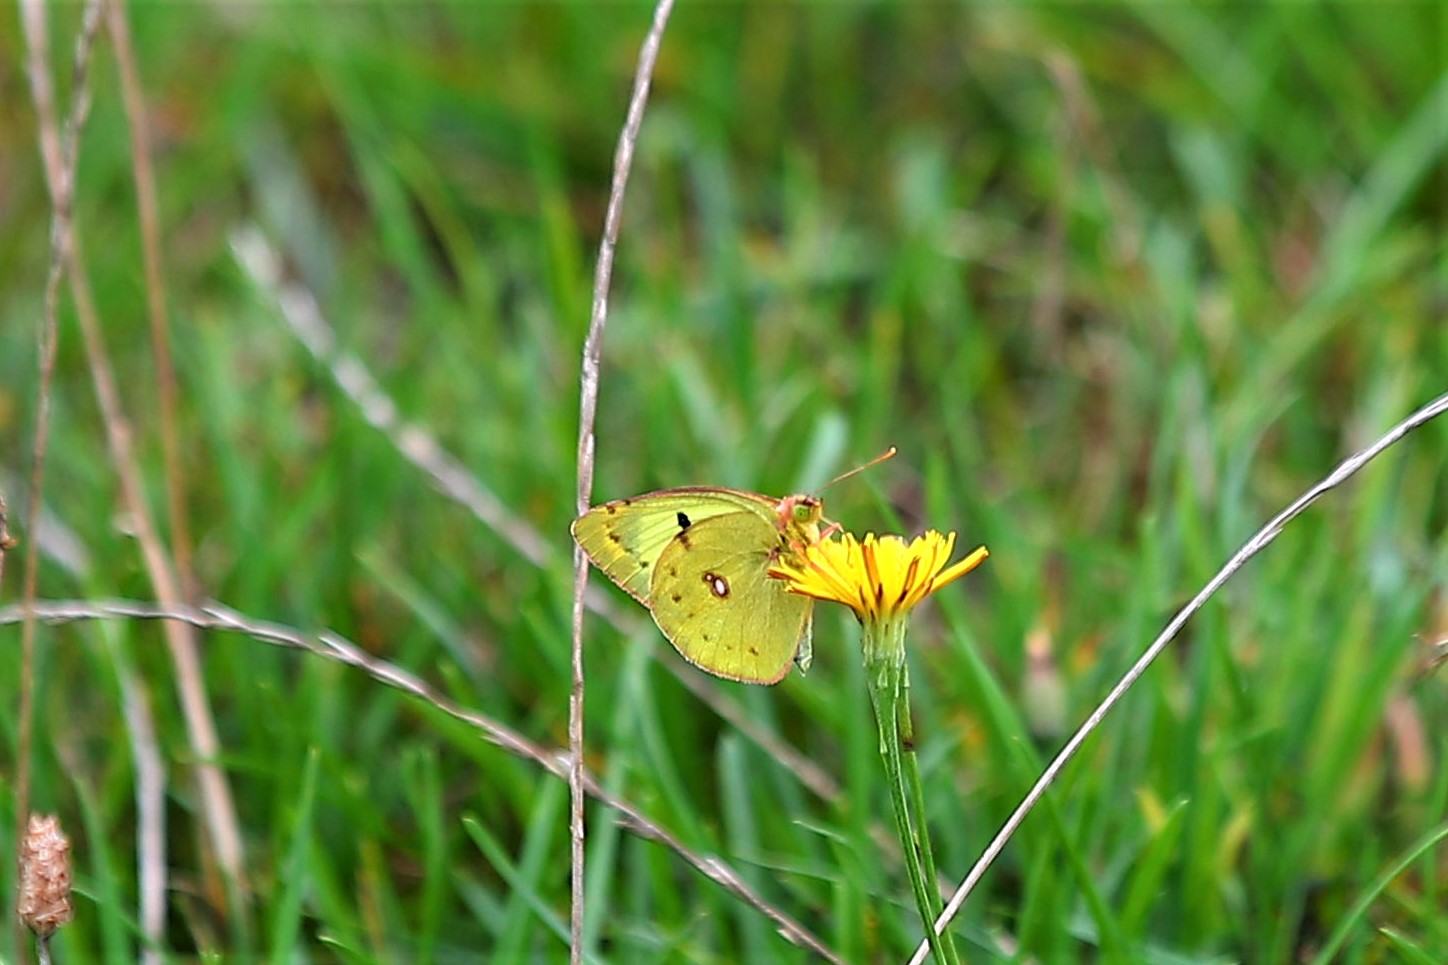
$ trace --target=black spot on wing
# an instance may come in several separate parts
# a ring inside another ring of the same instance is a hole
[[[689,518],[684,512],[680,511],[676,515],[677,524],[681,532],[688,529],[693,524]]]

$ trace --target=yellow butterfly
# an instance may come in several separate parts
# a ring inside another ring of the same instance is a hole
[[[787,592],[784,582],[768,578],[767,571],[777,556],[819,539],[824,504],[817,496],[793,495],[778,500],[756,493],[715,487],[692,487],[658,491],[598,505],[577,518],[571,526],[572,536],[601,571],[649,609],[662,632],[688,661],[725,679],[771,685],[784,677],[792,661],[807,671],[811,658],[812,599]]]

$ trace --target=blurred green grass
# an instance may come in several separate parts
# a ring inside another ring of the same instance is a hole
[[[959,878],[1063,738],[1167,619],[1265,518],[1446,383],[1448,33],[1434,5],[683,5],[666,34],[630,186],[604,353],[596,498],[694,482],[795,492],[894,443],[902,457],[830,492],[830,514],[855,530],[953,529],[993,550],[987,566],[927,609],[911,640],[917,731],[941,870]],[[578,362],[614,144],[649,7],[619,4],[141,6],[130,12],[155,134],[192,530],[202,586],[241,611],[307,628],[329,626],[543,743],[564,744]],[[1308,960],[1365,887],[1446,812],[1444,677],[1411,678],[1424,644],[1448,632],[1448,426],[1421,431],[1300,520],[1216,599],[1121,707],[1024,828],[958,921],[972,960],[1199,962]],[[82,913],[56,942],[67,962],[134,961],[134,803],[116,666],[133,664],[148,680],[170,770],[170,940],[176,959],[354,961],[560,960],[567,953],[567,793],[557,781],[437,714],[343,668],[234,637],[207,640],[207,673],[246,832],[255,920],[228,925],[206,904],[187,746],[155,626],[112,622],[44,630],[36,795],[76,836]],[[652,630],[633,641],[589,622],[588,761],[607,784],[699,850],[717,854],[851,961],[898,961],[919,937],[899,864],[873,837],[888,808],[850,621],[820,613],[814,670],[769,690],[714,684],[837,778],[843,795],[824,802],[650,659],[679,662]],[[589,811],[588,954],[601,961],[801,961],[761,917],[596,806]],[[536,569],[429,485],[334,387],[236,265],[227,240],[254,220],[396,401],[555,545],[556,566]],[[29,450],[48,225],[17,23],[0,20],[0,320],[0,467],[14,520]],[[88,264],[158,508],[162,471],[125,118],[102,44],[76,202]],[[42,570],[43,597],[153,596],[124,523],[77,333],[64,319],[45,503],[85,557]],[[1338,962],[1437,961],[1448,948],[1442,850],[1415,862],[1353,933]],[[52,60],[67,65],[78,7],[52,8]],[[17,722],[1,713],[7,784]],[[12,555],[0,595],[18,599],[20,565]],[[17,706],[15,677],[2,674],[3,707]]]

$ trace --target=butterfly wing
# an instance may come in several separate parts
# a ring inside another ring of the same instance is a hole
[[[767,570],[781,539],[772,508],[765,516],[741,510],[697,521],[671,539],[660,552],[651,581],[648,604],[659,627],[686,659],[709,672],[733,680],[771,685],[783,678],[798,653],[809,646],[813,600],[787,592],[784,582],[767,578]]]
[[[574,538],[598,568],[619,586],[645,605],[650,603],[650,588],[656,563],[666,546],[683,531],[698,523],[724,514],[741,513],[767,521],[777,517],[776,502],[765,496],[748,492],[718,488],[699,487],[664,490],[624,499],[614,500],[592,508],[574,521],[571,528]]]

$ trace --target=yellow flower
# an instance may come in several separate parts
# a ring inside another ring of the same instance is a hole
[[[914,755],[905,642],[909,611],[929,595],[968,573],[989,555],[983,546],[948,567],[956,536],[931,530],[908,542],[900,536],[867,534],[863,541],[850,534],[791,545],[774,558],[768,576],[785,581],[790,592],[850,606],[861,623],[862,662],[880,736],[880,744],[896,825],[922,924],[939,962],[960,962],[949,930],[937,937],[932,926],[941,906],[935,865],[923,816],[924,796]]]
[[[878,623],[905,614],[927,596],[971,571],[989,555],[983,546],[946,568],[955,543],[955,533],[944,534],[931,530],[908,542],[900,536],[867,534],[863,542],[848,532],[838,539],[823,539],[796,548],[795,552],[779,556],[769,570],[769,576],[787,581],[792,592],[822,600],[839,602],[853,609],[862,623]]]

